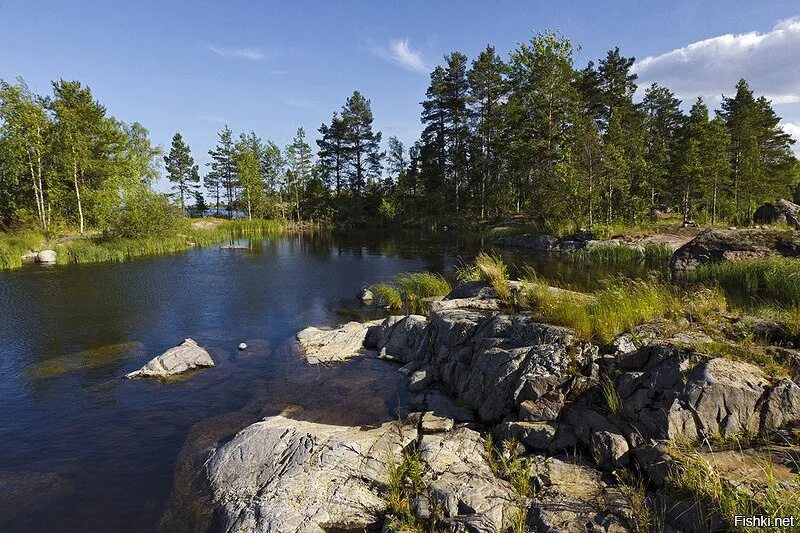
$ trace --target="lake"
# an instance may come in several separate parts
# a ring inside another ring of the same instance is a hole
[[[404,378],[390,365],[374,359],[361,359],[333,368],[306,366],[292,337],[308,325],[329,325],[381,316],[380,310],[362,305],[355,297],[361,288],[405,271],[435,271],[450,276],[461,260],[470,260],[482,246],[480,239],[449,234],[317,233],[255,241],[251,250],[228,250],[215,246],[182,254],[122,263],[47,268],[33,267],[0,273],[0,412],[0,531],[60,531],[93,530],[140,531],[202,529],[212,526],[208,503],[197,481],[209,447],[264,416],[278,413],[289,406],[300,406],[300,417],[337,424],[363,425],[388,421],[408,398]],[[209,351],[218,366],[171,383],[119,379],[189,336]],[[521,255],[505,254],[516,266],[530,265],[546,276],[589,287],[606,273]],[[249,345],[245,351],[236,350],[240,341]]]

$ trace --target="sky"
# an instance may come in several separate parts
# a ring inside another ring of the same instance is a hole
[[[237,133],[252,131],[285,147],[299,126],[305,128],[312,144],[321,123],[328,121],[355,89],[371,99],[376,129],[383,132],[384,142],[393,134],[408,146],[421,132],[419,113],[432,68],[450,51],[463,51],[471,60],[490,43],[505,57],[521,42],[546,29],[558,30],[582,48],[575,56],[579,68],[618,45],[625,56],[633,56],[641,88],[655,81],[672,89],[688,105],[701,94],[713,108],[723,94],[732,95],[735,81],[745,76],[756,93],[771,98],[786,130],[800,140],[800,3],[793,1],[591,1],[344,1],[178,1],[0,0],[0,79],[11,80],[21,75],[37,93],[50,93],[50,80],[77,79],[89,86],[110,114],[126,122],[138,121],[150,130],[153,141],[167,149],[173,133],[180,130],[201,166],[209,160],[208,153],[225,123]]]

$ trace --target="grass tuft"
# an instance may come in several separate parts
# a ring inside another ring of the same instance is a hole
[[[393,281],[404,301],[407,305],[410,313],[424,312],[424,306],[423,300],[427,298],[443,296],[447,295],[452,289],[450,283],[439,274],[427,272],[420,273],[407,273],[396,275]]]
[[[478,281],[483,280],[489,282],[494,289],[499,299],[505,303],[509,303],[511,299],[511,293],[509,285],[509,281],[508,268],[503,259],[498,255],[481,252],[476,257],[473,263],[461,266],[456,271],[456,276],[461,282]]]
[[[380,302],[393,310],[400,310],[404,304],[400,293],[396,287],[386,283],[378,283],[369,287],[369,290],[373,293],[377,301]]]
[[[691,280],[713,287],[718,287],[724,292],[728,299],[747,307],[769,305],[786,308],[800,307],[800,260],[791,258],[772,257],[765,259],[730,261],[700,265],[690,276]]]

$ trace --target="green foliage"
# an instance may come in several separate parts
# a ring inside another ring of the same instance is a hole
[[[495,476],[509,482],[513,487],[517,497],[516,505],[513,509],[504,508],[504,531],[509,531],[515,533],[524,533],[527,522],[527,515],[529,500],[535,496],[534,471],[532,458],[523,456],[520,452],[520,445],[512,439],[503,442],[499,447],[494,443],[492,437],[489,433],[484,440],[484,458]]]
[[[636,326],[654,318],[678,313],[684,303],[674,288],[656,280],[630,280],[622,279],[611,282],[601,290],[591,295],[552,289],[536,277],[529,277],[524,284],[523,295],[528,307],[547,322],[572,328],[580,338],[587,340],[593,339],[602,342],[609,342],[622,332],[629,331]]]
[[[800,306],[800,261],[791,258],[773,257],[772,258],[711,263],[699,266],[691,275],[692,281],[719,287],[731,301],[750,307],[765,305],[773,305],[779,307],[788,308]]]
[[[604,398],[608,412],[612,417],[616,416],[620,413],[621,405],[621,400],[615,384],[613,380],[607,377],[603,377],[600,382],[600,388]]]
[[[432,516],[424,518],[417,515],[413,506],[414,500],[425,496],[424,492],[425,484],[424,465],[419,455],[415,450],[407,449],[402,452],[402,460],[398,463],[394,455],[390,454],[388,458],[388,480],[386,490],[387,512],[390,525],[394,530],[415,533],[431,533],[440,531],[442,526],[439,522],[439,514],[437,506],[432,502],[433,511]]]
[[[29,251],[43,249],[45,238],[41,233],[33,231],[27,230],[11,233],[0,233],[0,270],[18,268],[22,266],[22,255]]]
[[[456,269],[456,275],[459,280],[463,282],[484,280],[491,284],[500,300],[506,303],[510,302],[511,298],[511,293],[509,285],[509,281],[508,268],[503,259],[498,255],[481,252],[476,257],[473,264],[469,265],[464,265]]]
[[[595,264],[613,266],[625,266],[633,264],[643,264],[650,267],[664,267],[668,264],[673,252],[669,246],[655,243],[647,243],[641,248],[626,245],[606,244],[597,245],[587,249],[580,250],[571,255],[572,260],[576,262],[590,262]]]
[[[377,301],[385,303],[391,310],[400,310],[403,305],[402,296],[396,287],[386,283],[378,283],[369,287],[369,289],[374,295]]]
[[[128,239],[151,238],[174,235],[183,225],[183,215],[175,206],[171,205],[165,197],[155,193],[141,186],[137,191],[132,191],[127,194],[119,211],[112,216],[108,227],[105,232],[107,237],[113,239]]]
[[[450,283],[439,274],[426,272],[420,273],[410,273],[400,274],[395,277],[393,281],[407,305],[410,313],[423,312],[424,308],[423,299],[447,295],[452,289]]]

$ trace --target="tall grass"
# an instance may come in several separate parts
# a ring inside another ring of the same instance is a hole
[[[484,280],[491,284],[500,300],[507,303],[511,298],[509,283],[508,267],[499,255],[480,252],[476,257],[473,263],[461,267],[456,270],[456,275],[459,280],[463,282]]]
[[[0,270],[7,269],[18,268],[22,266],[22,255],[31,250],[41,250],[45,242],[45,238],[43,234],[32,231],[21,231],[10,233],[0,233]]]
[[[667,479],[666,488],[677,497],[694,500],[709,507],[711,511],[725,523],[729,530],[742,532],[761,531],[761,528],[749,528],[736,524],[735,517],[740,516],[796,517],[800,516],[800,494],[797,490],[797,486],[789,486],[776,482],[772,474],[770,462],[764,465],[767,483],[747,483],[748,489],[738,487],[722,476],[709,461],[694,452],[677,452],[673,449],[671,453],[679,464]],[[796,531],[796,528],[786,529],[776,528],[772,531]]]
[[[51,247],[57,252],[57,260],[59,264],[70,264],[112,262],[122,262],[141,257],[162,255],[180,252],[195,246],[208,246],[229,240],[236,240],[244,238],[257,238],[284,234],[287,230],[286,222],[278,220],[235,220],[218,222],[211,227],[192,227],[184,224],[175,235],[134,239],[109,238],[102,236],[76,238],[70,241],[48,244],[43,235],[33,232],[24,232],[0,235],[0,269],[19,268],[22,264],[21,255],[30,250]]]
[[[491,435],[487,435],[484,440],[484,457],[493,474],[497,477],[508,481],[512,486],[516,494],[516,503],[513,509],[504,509],[504,531],[509,531],[513,533],[524,533],[527,521],[527,515],[529,499],[535,497],[535,489],[533,473],[533,459],[520,454],[518,445],[513,439],[505,441],[498,447],[494,442]]]
[[[431,499],[432,512],[430,516],[424,517],[419,516],[414,507],[415,500],[424,495],[425,483],[424,464],[417,451],[408,448],[402,452],[402,459],[399,463],[392,454],[388,459],[388,480],[386,490],[387,509],[390,526],[394,531],[406,531],[410,533],[423,533],[440,531],[442,526],[439,522],[439,514],[436,502]]]
[[[609,266],[624,266],[640,264],[650,267],[664,267],[668,264],[673,252],[669,246],[656,243],[647,243],[642,247],[612,244],[601,244],[577,251],[570,256],[574,262],[586,262]]]
[[[800,260],[791,258],[772,257],[764,259],[718,262],[701,265],[689,276],[690,280],[711,286],[718,286],[730,300],[745,306],[774,305],[780,307],[800,307]]]
[[[529,308],[547,322],[572,328],[581,339],[608,342],[621,333],[649,320],[678,312],[682,306],[682,300],[673,287],[656,280],[638,280],[620,279],[612,282],[589,298],[582,294],[565,291],[553,291],[537,277],[529,277],[525,280],[523,292],[525,302]]]
[[[409,313],[423,313],[425,309],[425,299],[447,295],[452,289],[450,283],[439,274],[427,272],[420,273],[404,273],[396,275],[390,282],[374,284],[368,289],[391,309],[398,310],[406,305]]]

